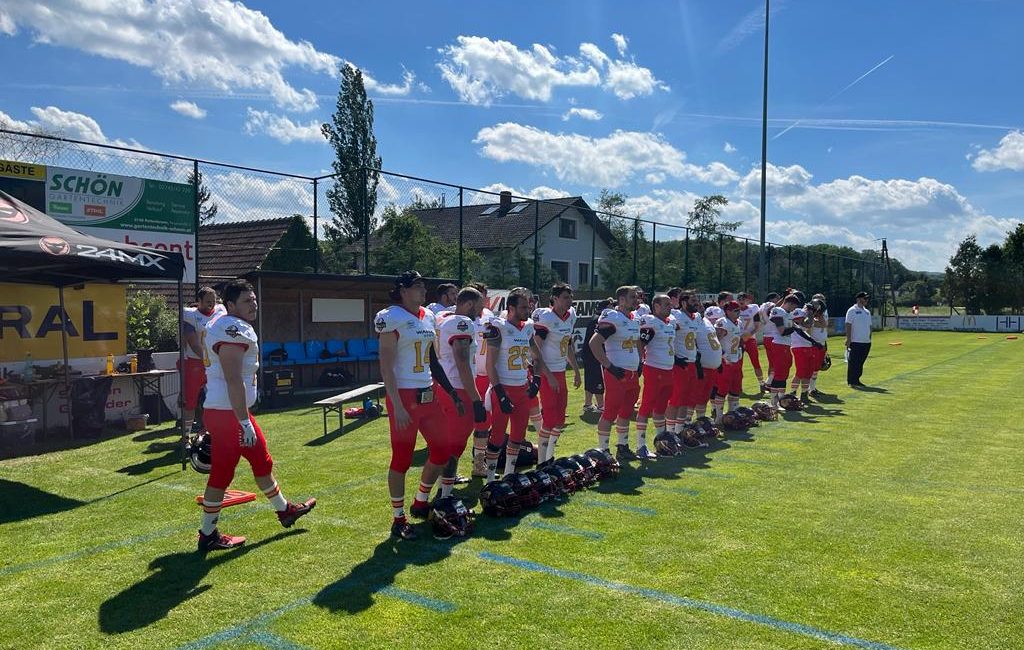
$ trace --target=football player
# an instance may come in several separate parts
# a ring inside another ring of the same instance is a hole
[[[604,394],[603,369],[593,353],[588,343],[595,333],[600,316],[595,316],[587,326],[584,334],[581,357],[583,361],[585,402],[582,413],[602,413],[604,408]],[[603,314],[615,305],[615,301],[611,298],[597,301],[595,308],[595,314]]]
[[[388,483],[393,514],[391,533],[394,537],[408,540],[415,539],[416,534],[405,515],[405,476],[411,465],[418,432],[422,434],[428,445],[428,456],[421,473],[419,489],[415,497],[412,512],[415,516],[426,516],[429,512],[428,498],[438,477],[450,458],[445,417],[435,393],[431,368],[431,355],[436,338],[435,314],[422,306],[426,292],[423,279],[417,271],[409,270],[398,276],[389,295],[394,304],[378,312],[373,322],[380,340],[379,362],[381,375],[385,388],[392,452],[388,475]]]
[[[725,305],[730,302],[734,300],[733,294],[727,291],[720,291],[717,296],[716,305],[720,308],[724,310]]]
[[[486,365],[487,353],[487,347],[484,338],[488,324],[495,318],[495,314],[486,306],[488,293],[487,285],[480,283],[474,283],[469,285],[481,294],[483,301],[479,316],[475,320],[475,329],[477,340],[475,361],[474,366],[476,387],[479,395],[485,396],[489,385]],[[487,477],[487,471],[485,458],[489,433],[491,416],[488,410],[486,420],[474,430],[473,445],[473,465],[472,476]]]
[[[821,343],[823,347],[816,349],[818,359],[811,375],[808,392],[810,397],[819,397],[823,394],[817,389],[816,382],[818,375],[824,361],[828,346],[828,328],[829,316],[825,294],[817,293],[812,296],[811,304],[815,306],[815,301],[820,301],[821,307],[816,311],[810,327],[810,334],[815,341]]]
[[[207,371],[207,395],[203,422],[211,436],[211,467],[202,502],[203,512],[198,538],[198,550],[203,553],[213,550],[233,548],[244,544],[246,538],[229,536],[219,532],[217,525],[225,491],[231,483],[239,460],[244,457],[250,465],[257,485],[275,509],[280,523],[287,529],[316,506],[316,498],[297,504],[286,500],[272,472],[273,460],[268,450],[264,434],[248,409],[255,403],[259,354],[258,338],[252,324],[256,319],[258,306],[253,288],[248,282],[238,279],[227,284],[222,295],[226,313],[208,324],[204,332],[204,361]]]
[[[449,283],[443,283],[436,288],[437,301],[427,306],[427,309],[431,311],[436,315],[444,311],[449,311],[454,309],[458,292],[456,285]]]
[[[185,432],[191,431],[202,390],[206,383],[206,375],[204,361],[204,337],[206,325],[226,312],[224,306],[217,303],[216,291],[208,286],[203,286],[197,292],[197,306],[184,308],[182,318],[184,337],[187,344],[185,348],[185,365],[183,375],[183,423]]]
[[[718,374],[715,399],[715,423],[720,425],[725,412],[725,401],[728,397],[729,410],[736,410],[739,405],[739,397],[742,390],[742,358],[744,350],[742,340],[743,326],[739,318],[741,306],[736,300],[725,303],[724,311],[725,315],[716,322],[716,332],[722,347],[723,361],[722,371]]]
[[[814,336],[814,328],[825,329],[822,319],[825,305],[819,300],[813,300],[806,305],[793,311],[794,322],[810,335],[806,337],[795,331],[791,336],[791,347],[796,368],[794,379],[791,386],[791,393],[795,395],[799,394],[801,402],[805,403],[809,401],[809,392],[812,378],[821,367],[824,356],[824,343]]]
[[[479,318],[484,298],[475,288],[466,287],[459,292],[456,299],[455,311],[443,311],[438,317],[438,363],[452,390],[440,393],[442,409],[448,422],[450,457],[441,477],[440,498],[449,497],[456,482],[458,462],[465,450],[468,439],[474,431],[485,427],[487,415],[482,399],[475,382],[475,364],[477,339],[475,320]]]
[[[804,329],[794,322],[793,313],[800,305],[800,300],[795,294],[789,294],[781,301],[780,305],[773,308],[769,314],[769,321],[774,326],[771,364],[772,362],[773,380],[770,388],[772,399],[772,405],[778,407],[781,398],[785,391],[786,384],[793,360],[791,345],[792,337],[798,336],[803,340],[808,341],[814,346],[819,346]],[[802,317],[802,313],[798,312],[798,316]]]
[[[715,327],[715,323],[719,318],[724,317],[724,311],[713,303],[705,306],[704,316],[697,325],[698,331],[696,341],[698,353],[697,376],[697,389],[694,396],[696,400],[693,406],[697,417],[706,417],[708,404],[716,390],[718,379],[722,369],[722,349]]]
[[[632,315],[638,304],[638,292],[635,286],[620,286],[616,292],[616,309],[605,313],[599,321],[594,335],[589,342],[592,352],[604,369],[605,407],[598,424],[598,447],[608,451],[612,422],[616,426],[618,456],[625,458],[636,458],[628,445],[629,422],[633,415],[635,403],[639,394],[639,381],[640,359],[638,351],[640,324]]]
[[[643,376],[643,395],[636,419],[638,447],[637,454],[641,459],[656,458],[657,454],[648,449],[646,435],[649,418],[654,417],[655,437],[666,429],[665,414],[673,386],[674,346],[676,330],[676,322],[671,313],[672,300],[668,295],[656,295],[652,301],[652,313],[641,317],[639,343],[644,361]]]
[[[558,383],[557,391],[547,380],[547,375],[541,375],[540,397],[542,406],[542,425],[539,431],[538,466],[554,458],[557,441],[565,427],[568,394],[566,378],[566,365],[571,366],[574,372],[573,386],[578,389],[583,382],[572,339],[576,321],[576,310],[572,307],[573,291],[569,284],[559,283],[551,287],[551,307],[536,310],[533,317],[536,336],[541,342],[539,346],[544,364]]]
[[[772,292],[766,295],[766,301],[760,305],[760,321],[765,324],[762,334],[762,344],[765,350],[767,359],[767,378],[765,383],[762,387],[762,391],[768,390],[774,379],[773,366],[773,345],[776,328],[768,325],[769,315],[772,309],[780,305],[781,298],[778,293]]]
[[[739,301],[741,308],[739,317],[743,332],[742,337],[742,347],[753,368],[760,390],[764,392],[764,376],[759,357],[757,335],[762,326],[762,319],[760,307],[756,302],[752,293],[746,292],[740,294]]]
[[[507,317],[493,319],[487,327],[485,338],[488,349],[486,365],[490,384],[491,415],[492,423],[486,454],[488,483],[495,479],[498,458],[508,428],[509,433],[506,451],[506,463],[502,476],[515,472],[520,446],[525,437],[530,411],[530,399],[536,396],[540,387],[540,375],[544,375],[554,390],[558,391],[558,384],[544,364],[534,333],[534,325],[530,318],[529,289],[517,288],[512,290],[506,300]],[[538,374],[530,379],[529,368],[531,356]]]
[[[651,314],[653,309],[646,303],[646,292],[641,288],[637,287],[638,297],[638,305],[635,311],[635,317],[638,318]]]

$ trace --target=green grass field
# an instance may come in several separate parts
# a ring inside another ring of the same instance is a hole
[[[202,476],[178,470],[174,432],[157,428],[75,449],[0,462],[0,648],[479,648],[484,646],[554,648],[815,648],[842,645],[870,648],[1024,648],[1024,449],[1020,421],[1024,375],[1024,341],[1007,341],[1004,335],[886,332],[877,336],[864,378],[871,391],[848,390],[841,358],[819,383],[831,397],[807,410],[681,457],[625,467],[619,479],[516,519],[479,518],[476,535],[464,541],[435,541],[424,526],[417,542],[389,541],[390,510],[384,480],[389,454],[386,420],[322,439],[320,410],[301,408],[262,415],[283,490],[289,498],[319,497],[317,510],[286,533],[263,500],[229,509],[221,530],[250,538],[244,549],[201,557],[194,552]],[[582,391],[570,397],[570,427],[558,446],[563,454],[594,446],[594,426],[579,419]],[[236,476],[235,488],[255,489],[244,463]],[[461,491],[474,504],[478,481]],[[417,472],[410,472],[407,495],[415,493]]]

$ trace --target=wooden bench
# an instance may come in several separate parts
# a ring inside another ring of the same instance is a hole
[[[379,393],[384,390],[384,384],[381,382],[370,384],[315,402],[314,405],[322,407],[323,413],[323,436],[327,437],[327,421],[328,413],[335,412],[339,415],[339,430],[343,430],[344,425],[343,420],[343,416],[344,406],[346,402],[355,400],[369,395],[373,395],[378,406],[380,405],[379,398]]]

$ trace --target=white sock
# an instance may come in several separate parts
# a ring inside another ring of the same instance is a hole
[[[598,433],[598,448],[605,450],[609,450],[610,433],[604,433],[600,431]]]
[[[279,512],[287,509],[287,501],[281,491],[277,482],[275,481],[272,486],[264,491],[265,495],[274,509]]]
[[[637,437],[637,443],[638,447],[646,447],[647,443],[646,436],[646,432],[648,425],[647,419],[642,420],[638,419],[636,423]]]
[[[516,472],[516,463],[519,452],[519,444],[510,441],[506,449],[506,462],[503,475],[511,474]]]
[[[628,445],[628,440],[629,428],[628,424],[624,426],[616,425],[617,441],[618,439],[617,445]]]
[[[818,373],[816,372],[815,371],[810,379],[809,386],[809,391],[813,391],[817,390],[816,387],[816,381]]]
[[[433,487],[432,483],[428,484],[421,481],[417,493],[414,498],[415,501],[421,503],[426,503],[428,500]]]
[[[446,498],[451,496],[453,488],[455,484],[455,477],[442,477],[441,481],[440,496],[442,498]]]
[[[551,431],[549,438],[546,456],[542,458],[538,457],[540,461],[545,461],[553,459],[555,455],[555,450],[558,439],[561,433],[556,429]]]
[[[201,520],[201,525],[200,529],[204,535],[210,535],[216,530],[220,512],[222,505],[222,501],[208,501],[204,499],[202,505],[204,510]]]
[[[666,430],[666,421],[664,417],[654,416],[653,421],[656,436]]]
[[[393,517],[396,519],[405,519],[404,502],[404,494],[397,497],[391,496],[391,502],[393,510]]]
[[[548,449],[550,445],[550,440],[551,432],[546,429],[541,429],[538,438],[538,446],[537,450],[538,458],[538,462],[543,462],[546,458],[548,453]]]
[[[724,413],[724,400],[719,398],[714,401],[715,415],[715,423],[720,424],[722,420]]]
[[[530,421],[533,426],[536,432],[540,432],[543,427],[543,421],[541,412],[538,411],[534,414],[530,414]]]

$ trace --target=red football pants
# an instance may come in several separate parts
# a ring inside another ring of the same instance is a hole
[[[755,337],[752,337],[744,341],[743,348],[746,354],[749,358],[752,366],[759,375],[762,371],[762,369],[759,357],[758,344]]]
[[[506,429],[509,428],[509,441],[519,443],[524,440],[529,422],[530,400],[527,395],[527,385],[518,386],[504,386],[505,391],[513,406],[513,413],[505,413],[501,411],[497,394],[492,388],[491,395],[491,416],[492,424],[489,442],[492,446],[499,447],[504,443]]]
[[[640,393],[639,374],[634,371],[625,370],[623,379],[619,380],[609,373],[605,368],[603,372],[605,387],[605,399],[604,408],[601,418],[612,423],[617,418],[629,419],[633,416],[635,404]]]
[[[450,395],[442,390],[437,391],[447,430],[448,456],[461,457],[474,430],[475,426],[472,403],[466,389],[456,389],[457,394],[463,404],[464,413],[460,415]]]
[[[552,373],[560,389],[556,392],[545,374],[541,374],[540,399],[542,406],[542,415],[543,427],[548,430],[565,427],[568,394],[565,371]]]
[[[777,344],[773,343],[770,356],[770,366],[773,372],[773,386],[777,388],[784,388],[789,375],[793,360],[792,352],[789,345]]]
[[[415,450],[417,432],[422,434],[428,445],[428,462],[439,465],[445,464],[449,458],[445,419],[436,391],[433,401],[425,404],[417,403],[417,389],[399,389],[400,400],[411,418],[404,427],[399,428],[396,424],[394,416],[394,408],[390,395],[386,396],[386,405],[389,419],[392,454],[390,469],[403,474],[411,467],[413,454]]]
[[[273,461],[268,450],[265,438],[259,426],[250,413],[248,418],[255,428],[257,439],[255,445],[248,447],[241,446],[241,426],[233,410],[227,409],[207,409],[204,413],[204,423],[211,436],[211,469],[206,486],[225,491],[230,485],[240,458],[244,457],[250,464],[254,477],[266,476],[272,473]]]
[[[742,358],[736,362],[723,362],[722,372],[718,374],[717,381],[717,396],[724,397],[728,395],[739,396],[742,391],[742,381],[743,377],[742,368]]]

